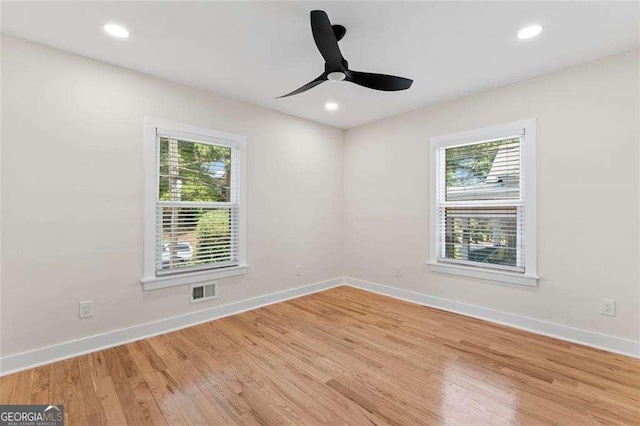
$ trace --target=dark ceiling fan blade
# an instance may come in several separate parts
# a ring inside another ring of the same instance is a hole
[[[407,78],[383,74],[368,73],[348,70],[346,73],[346,80],[351,82],[368,88],[385,91],[395,91],[404,90],[410,88],[413,82],[413,80]]]
[[[285,95],[277,97],[282,98],[287,97],[301,93],[306,91],[324,82],[325,81],[327,81],[327,77],[325,73],[322,74],[322,75],[318,77],[314,80],[291,92]]]
[[[343,58],[338,46],[336,35],[327,15],[324,11],[318,10],[313,10],[310,14],[313,37],[317,47],[324,59],[330,70],[341,70]]]

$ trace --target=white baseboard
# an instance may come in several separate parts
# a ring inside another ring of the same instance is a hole
[[[349,277],[328,280],[204,310],[113,331],[0,358],[0,376],[6,375],[43,365],[188,327],[243,312],[343,285],[347,285],[402,300],[492,322],[571,342],[633,357],[640,358],[640,347],[639,342],[509,313],[387,286]]]
[[[406,290],[396,288],[349,277],[345,277],[345,283],[350,286],[410,302],[492,322],[555,338],[637,358],[640,358],[640,347],[639,342],[568,326],[486,308]]]
[[[93,352],[188,327],[202,323],[291,299],[339,286],[344,284],[344,278],[333,279],[307,285],[208,309],[130,327],[25,352],[6,356],[0,359],[0,376],[6,375],[88,353]]]

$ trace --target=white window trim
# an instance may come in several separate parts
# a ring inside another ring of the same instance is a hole
[[[427,263],[430,271],[451,274],[528,286],[536,286],[539,278],[537,274],[536,219],[536,120],[532,118],[457,133],[429,138],[430,192],[429,249],[429,259]],[[524,240],[526,245],[524,265],[525,273],[484,269],[470,266],[457,265],[438,261],[439,243],[440,239],[437,223],[438,214],[437,207],[437,152],[439,148],[506,137],[521,133],[524,131],[521,166],[524,174],[524,204],[523,211],[525,216],[524,227]]]
[[[143,276],[140,281],[145,291],[174,286],[191,284],[216,279],[246,274],[248,267],[246,254],[246,137],[230,133],[153,118],[144,118],[144,209],[143,213],[144,249]],[[157,169],[157,133],[178,138],[184,140],[211,142],[220,145],[238,148],[238,186],[239,194],[239,264],[235,266],[213,270],[180,273],[175,275],[157,276],[155,263],[156,241],[156,227]]]

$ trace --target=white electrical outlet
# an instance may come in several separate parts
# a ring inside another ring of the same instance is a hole
[[[615,300],[607,299],[601,299],[600,306],[600,314],[610,316],[615,316],[616,302]]]
[[[396,266],[395,269],[395,276],[398,277],[402,277],[402,271],[401,266]]]
[[[87,301],[79,302],[79,310],[78,314],[79,318],[83,318],[90,317],[93,315],[93,301],[91,300]]]
[[[296,265],[295,268],[295,275],[298,276],[302,276],[303,274],[303,270],[302,265]]]

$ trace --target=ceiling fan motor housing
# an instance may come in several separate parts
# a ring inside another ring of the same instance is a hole
[[[339,41],[343,38],[346,33],[346,29],[344,26],[340,25],[332,25],[332,28],[336,37],[337,41]]]

